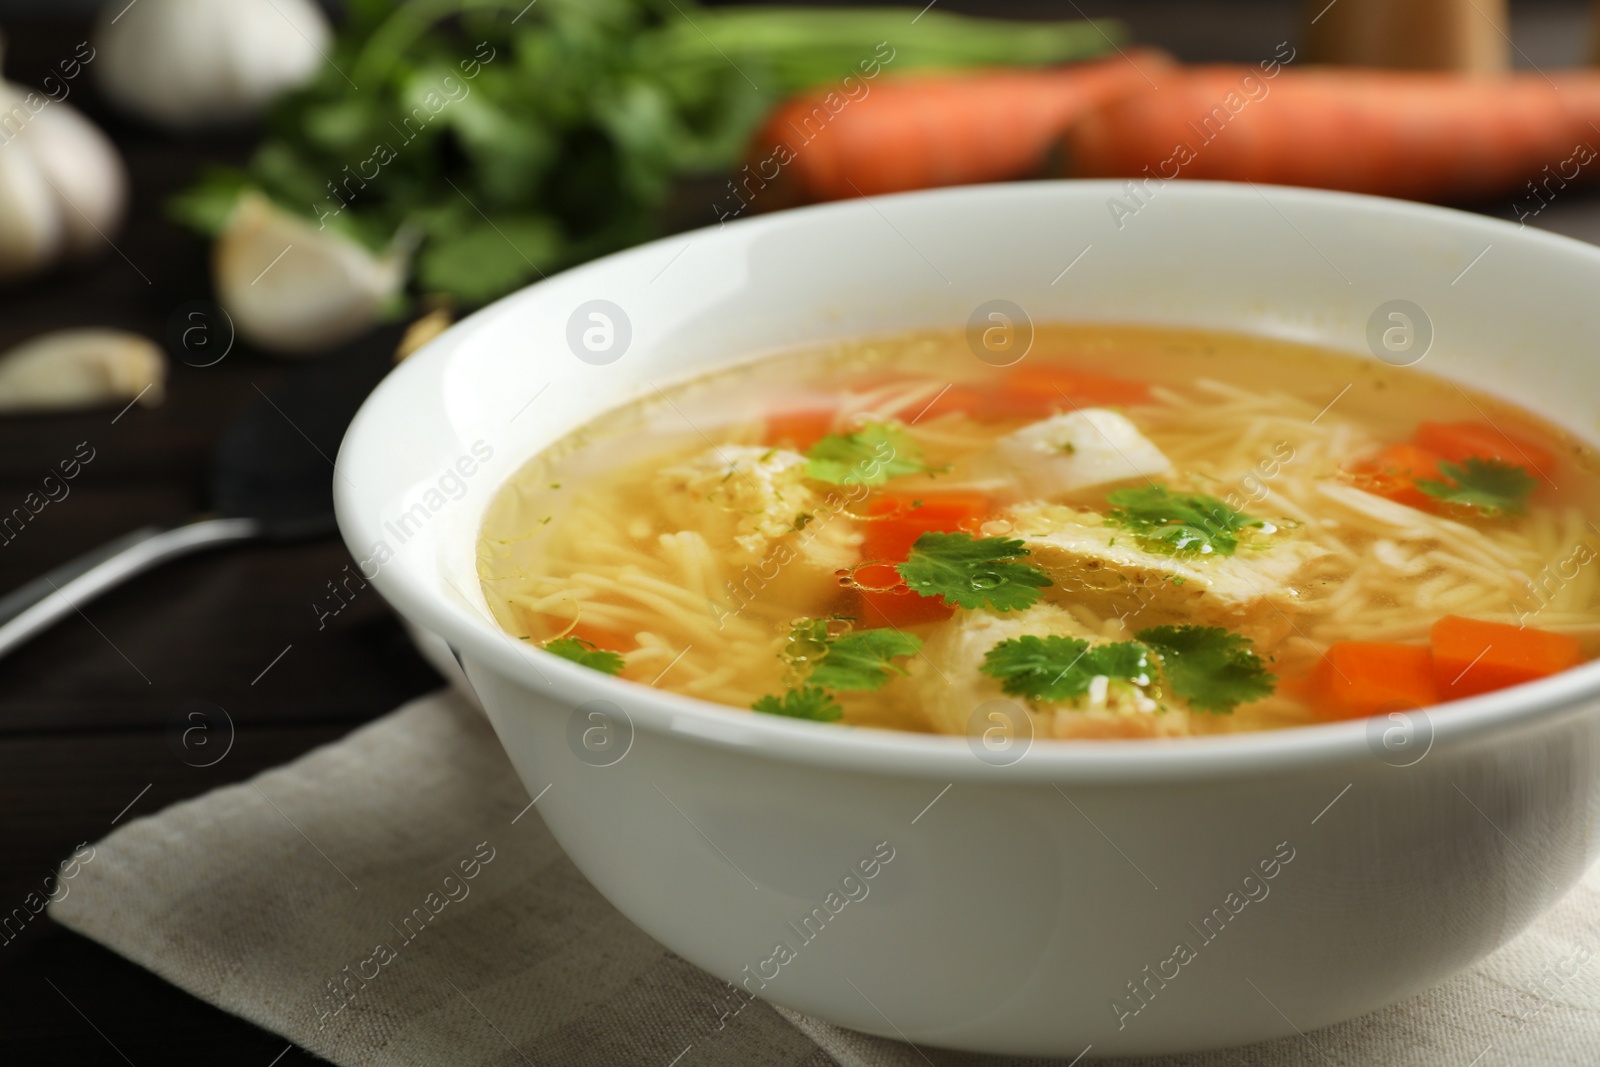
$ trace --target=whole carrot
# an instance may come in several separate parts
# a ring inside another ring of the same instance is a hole
[[[1550,80],[1537,72],[1479,79],[1436,73],[1343,69],[1281,70],[1272,78],[1251,67],[1201,67],[1170,74],[1083,117],[1063,137],[1056,173],[1067,177],[1190,178],[1308,186],[1431,201],[1469,201],[1589,177],[1600,177],[1600,166],[1582,170],[1600,144],[1600,73],[1566,72]]]
[[[754,137],[741,183],[760,195],[761,206],[777,206],[931,187],[1027,177],[1042,173],[1050,146],[1074,121],[1095,108],[1148,85],[1172,64],[1163,53],[1139,49],[1114,58],[1043,70],[1001,70],[955,75],[917,75],[860,83],[853,97],[833,88],[798,95],[777,108]]]

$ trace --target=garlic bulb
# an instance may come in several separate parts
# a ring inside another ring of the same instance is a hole
[[[100,58],[93,64],[106,97],[131,112],[172,129],[189,129],[251,117],[283,92],[310,81],[323,61],[332,36],[328,20],[312,0],[140,0],[136,4],[106,3],[93,37]]]
[[[73,329],[50,333],[31,339],[0,356],[0,411],[9,412],[81,409],[137,400],[146,407],[162,402],[167,365],[164,353],[154,343],[139,335],[110,329]]]
[[[397,298],[405,284],[410,242],[402,236],[388,253],[377,257],[357,242],[284,211],[258,193],[244,194],[214,249],[213,274],[218,300],[227,310],[242,337],[259,347],[286,354],[312,354],[360,335],[376,323],[387,306]]]
[[[61,258],[81,256],[102,249],[120,224],[127,197],[128,178],[120,157],[110,141],[76,109],[45,94],[4,81],[0,84],[0,200],[0,279],[17,277],[43,270]]]

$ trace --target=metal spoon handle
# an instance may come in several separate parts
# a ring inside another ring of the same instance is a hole
[[[261,536],[261,525],[253,519],[228,519],[208,518],[173,527],[147,526],[68,562],[0,598],[0,657],[104,592],[171,559],[221,545]]]

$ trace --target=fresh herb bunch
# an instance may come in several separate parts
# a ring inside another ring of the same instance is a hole
[[[208,233],[220,232],[242,190],[256,188],[283,206],[376,250],[419,238],[414,275],[419,289],[467,305],[481,304],[550,272],[653,236],[675,183],[683,176],[724,172],[739,160],[751,131],[776,101],[798,90],[861,77],[869,60],[892,72],[1002,65],[1036,65],[1102,54],[1123,36],[1119,26],[1106,22],[1010,23],[927,11],[913,22],[910,9],[706,9],[682,0],[347,0],[347,18],[317,79],[274,107],[267,137],[245,171],[213,171],[172,204],[177,219]],[[880,42],[893,52],[885,67]]]

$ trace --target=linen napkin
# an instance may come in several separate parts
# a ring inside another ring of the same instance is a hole
[[[480,712],[447,690],[416,702],[288,765],[129,823],[98,844],[51,917],[194,994],[340,1065],[563,1067],[999,1067],[1024,1061],[948,1052],[869,1037],[731,994],[729,987],[654,943],[592,890],[548,833]],[[1594,1065],[1600,1052],[1600,867],[1564,900],[1499,953],[1423,996],[1349,1023],[1249,1048],[1121,1063],[1151,1067],[1364,1064],[1488,1067],[1498,1064]]]

